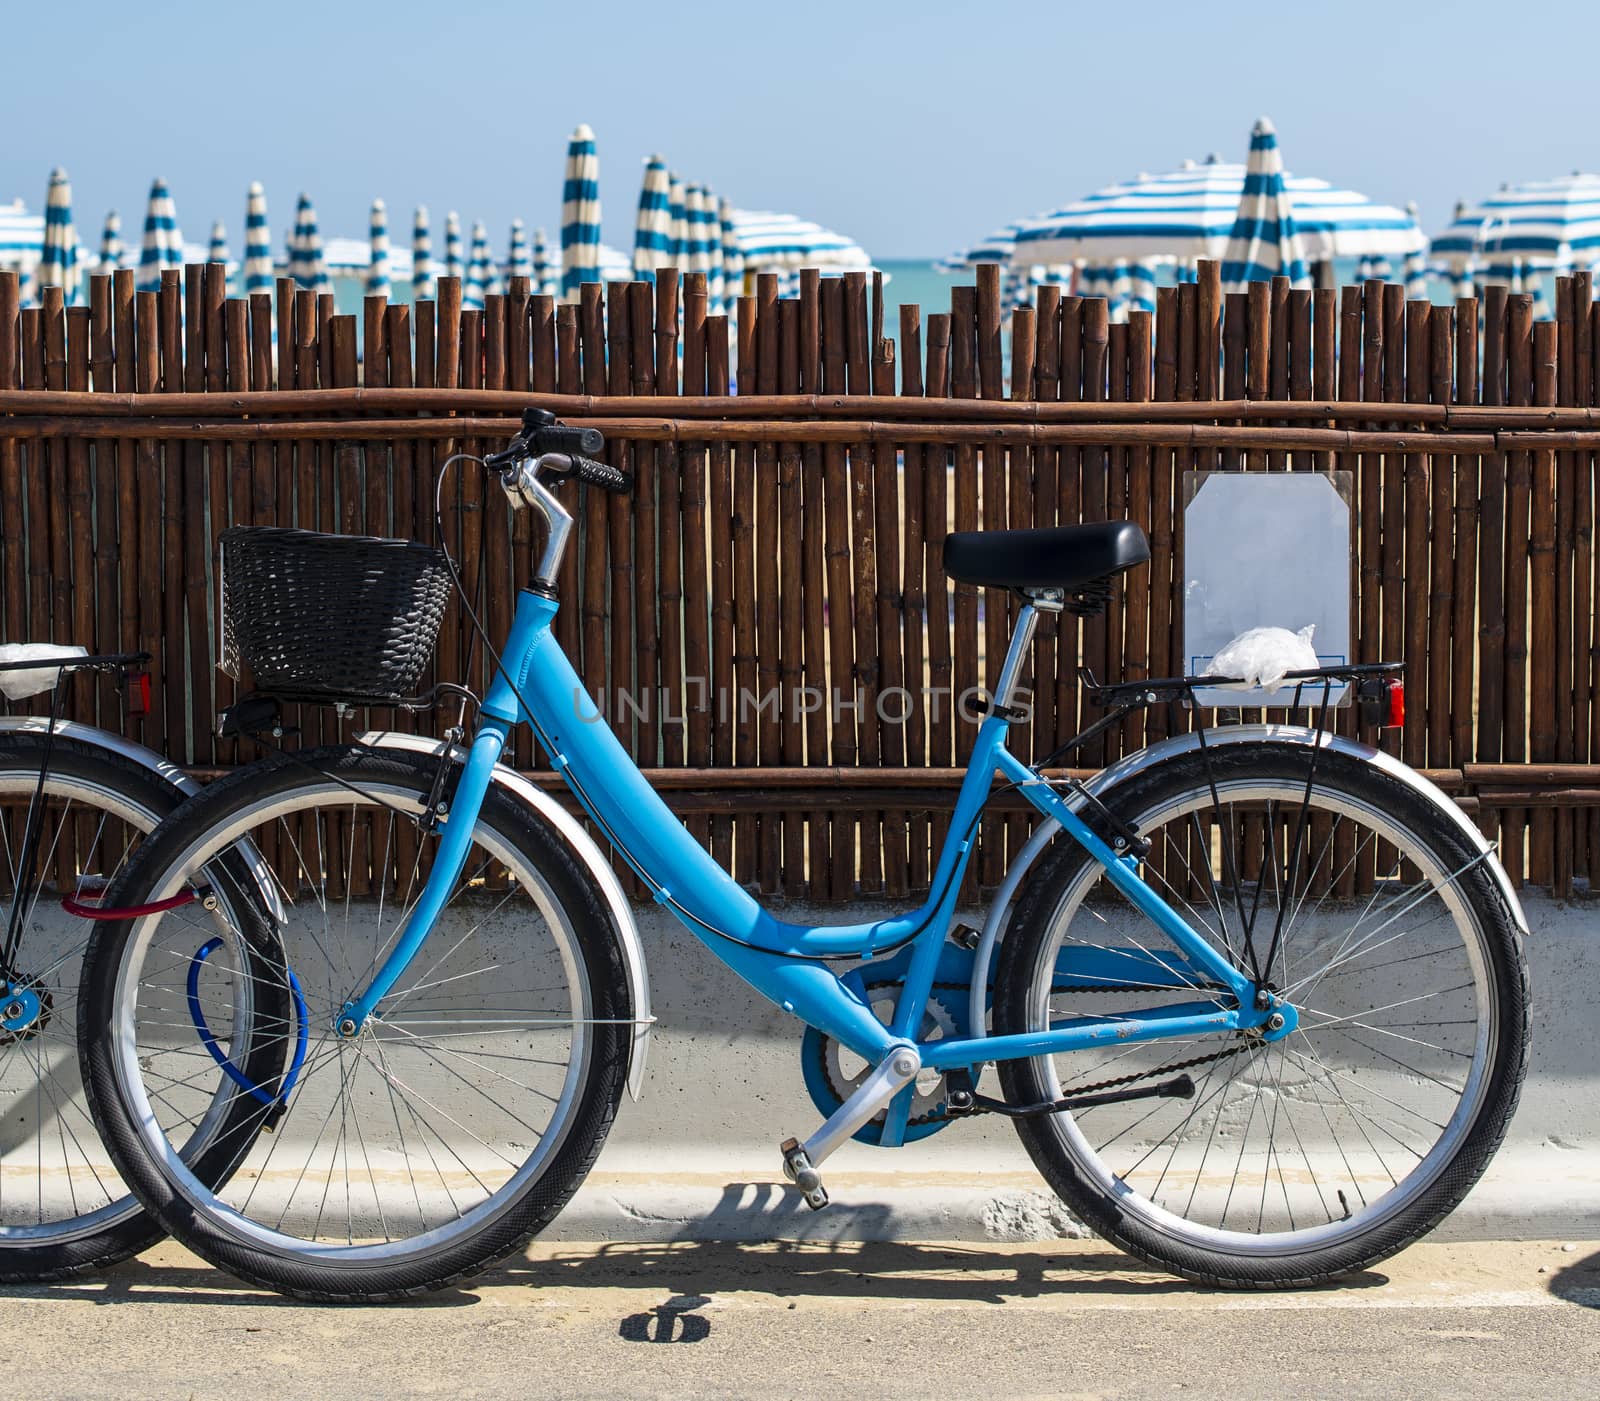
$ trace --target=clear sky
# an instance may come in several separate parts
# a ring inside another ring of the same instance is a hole
[[[939,255],[1011,219],[1076,198],[1103,184],[1211,153],[1243,161],[1255,117],[1274,119],[1289,167],[1398,205],[1415,198],[1430,232],[1445,223],[1456,198],[1477,198],[1505,182],[1600,168],[1600,98],[1594,78],[1600,23],[1593,0],[1425,3],[1075,3],[817,0],[801,4],[514,3],[510,0],[319,0],[287,6],[235,1],[18,0],[6,6],[4,83],[0,87],[0,196],[41,208],[51,166],[69,169],[80,232],[91,243],[112,206],[136,244],[151,177],[168,179],[187,239],[200,242],[220,216],[238,254],[247,182],[265,182],[277,247],[300,189],[313,194],[324,231],[364,237],[369,200],[383,196],[398,227],[420,201],[433,208],[436,244],[445,209],[485,220],[500,251],[513,215],[556,231],[565,139],[581,120],[597,132],[606,241],[628,248],[642,162],[651,152],[744,207],[788,209],[852,234],[878,257]]]

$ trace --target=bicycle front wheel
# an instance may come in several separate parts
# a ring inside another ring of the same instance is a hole
[[[350,747],[271,758],[215,783],[143,849],[113,894],[119,903],[144,906],[191,886],[208,888],[213,900],[107,927],[90,948],[85,978],[86,1019],[107,1034],[84,1038],[85,1067],[102,1132],[126,1178],[166,1227],[203,1257],[249,1281],[301,1297],[336,1300],[393,1299],[440,1287],[499,1260],[552,1219],[580,1182],[600,1148],[625,1084],[633,1011],[621,953],[597,888],[559,837],[534,813],[493,789],[479,817],[465,871],[423,947],[368,1025],[352,1038],[335,1033],[337,1010],[372,979],[421,893],[438,838],[418,821],[430,804],[436,758]],[[224,1173],[189,1164],[181,1149],[196,1115],[213,1095],[228,1095],[263,1132]],[[280,920],[212,875],[218,857],[247,837],[275,869],[284,917]],[[277,1043],[276,1077],[237,1074],[235,1047]],[[260,1003],[269,991],[292,1004],[283,1022],[261,1016]]]
[[[1009,1101],[1027,1105],[1108,1089],[1146,1088],[1188,1074],[1192,1096],[1135,1099],[1017,1121],[1023,1143],[1051,1186],[1091,1227],[1136,1255],[1198,1282],[1245,1287],[1306,1286],[1378,1262],[1433,1228],[1475,1184],[1508,1128],[1527,1059],[1527,973],[1515,925],[1483,853],[1414,788],[1373,764],[1329,750],[1291,743],[1266,742],[1180,755],[1126,781],[1107,800],[1153,844],[1140,872],[1227,960],[1268,980],[1298,1010],[1298,1027],[1278,1042],[1236,1033],[1009,1062],[999,1068]],[[1049,852],[1014,910],[997,973],[995,1030],[1011,1033],[1177,1002],[1228,1001],[1107,882],[1101,867],[1065,838]]]

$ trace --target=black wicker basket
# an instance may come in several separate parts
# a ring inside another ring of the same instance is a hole
[[[237,677],[245,666],[257,691],[287,699],[325,703],[392,704],[412,697],[434,649],[451,582],[443,551],[419,542],[265,527],[231,527],[220,534],[221,667]]]

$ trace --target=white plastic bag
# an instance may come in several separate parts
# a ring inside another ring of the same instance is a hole
[[[47,691],[56,685],[61,668],[41,666],[18,670],[0,670],[0,692],[9,700],[16,701]],[[0,665],[31,661],[59,661],[87,655],[87,649],[81,646],[49,644],[0,644]]]
[[[1232,685],[1232,689],[1275,689],[1289,672],[1316,669],[1320,664],[1312,642],[1315,626],[1309,625],[1296,632],[1280,627],[1259,627],[1250,629],[1232,639],[1212,658],[1209,670],[1212,675],[1238,678]]]

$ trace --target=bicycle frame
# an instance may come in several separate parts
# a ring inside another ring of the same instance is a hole
[[[1272,1010],[1255,1007],[1255,983],[1228,962],[1138,875],[1134,859],[1117,856],[1046,780],[1005,749],[1006,720],[991,712],[980,726],[927,900],[918,909],[888,919],[837,926],[807,926],[777,920],[712,859],[649,785],[590,698],[550,630],[558,604],[540,592],[522,591],[497,679],[489,691],[446,817],[432,873],[386,961],[365,990],[345,1004],[335,1020],[341,1035],[356,1035],[420,949],[465,866],[473,827],[504,745],[515,724],[524,719],[584,809],[662,904],[716,956],[775,1004],[834,1038],[874,1065],[899,1045],[915,1044],[925,1068],[945,1070],[1005,1059],[1066,1052],[1101,1045],[1262,1028]],[[1232,994],[1234,1008],[1206,1000],[1106,1017],[1086,1017],[1027,1034],[917,1040],[979,818],[996,775],[1013,783],[1042,815],[1053,819],[1104,867],[1111,882],[1180,949],[1191,968]],[[824,961],[864,958],[909,944],[913,947],[901,994],[887,1027]],[[1023,607],[995,696],[1002,707],[1012,691],[1038,615],[1030,604]],[[885,1144],[900,1141],[904,1109],[886,1124]],[[1277,1034],[1293,1029],[1293,1009],[1279,1006],[1289,1021]]]

